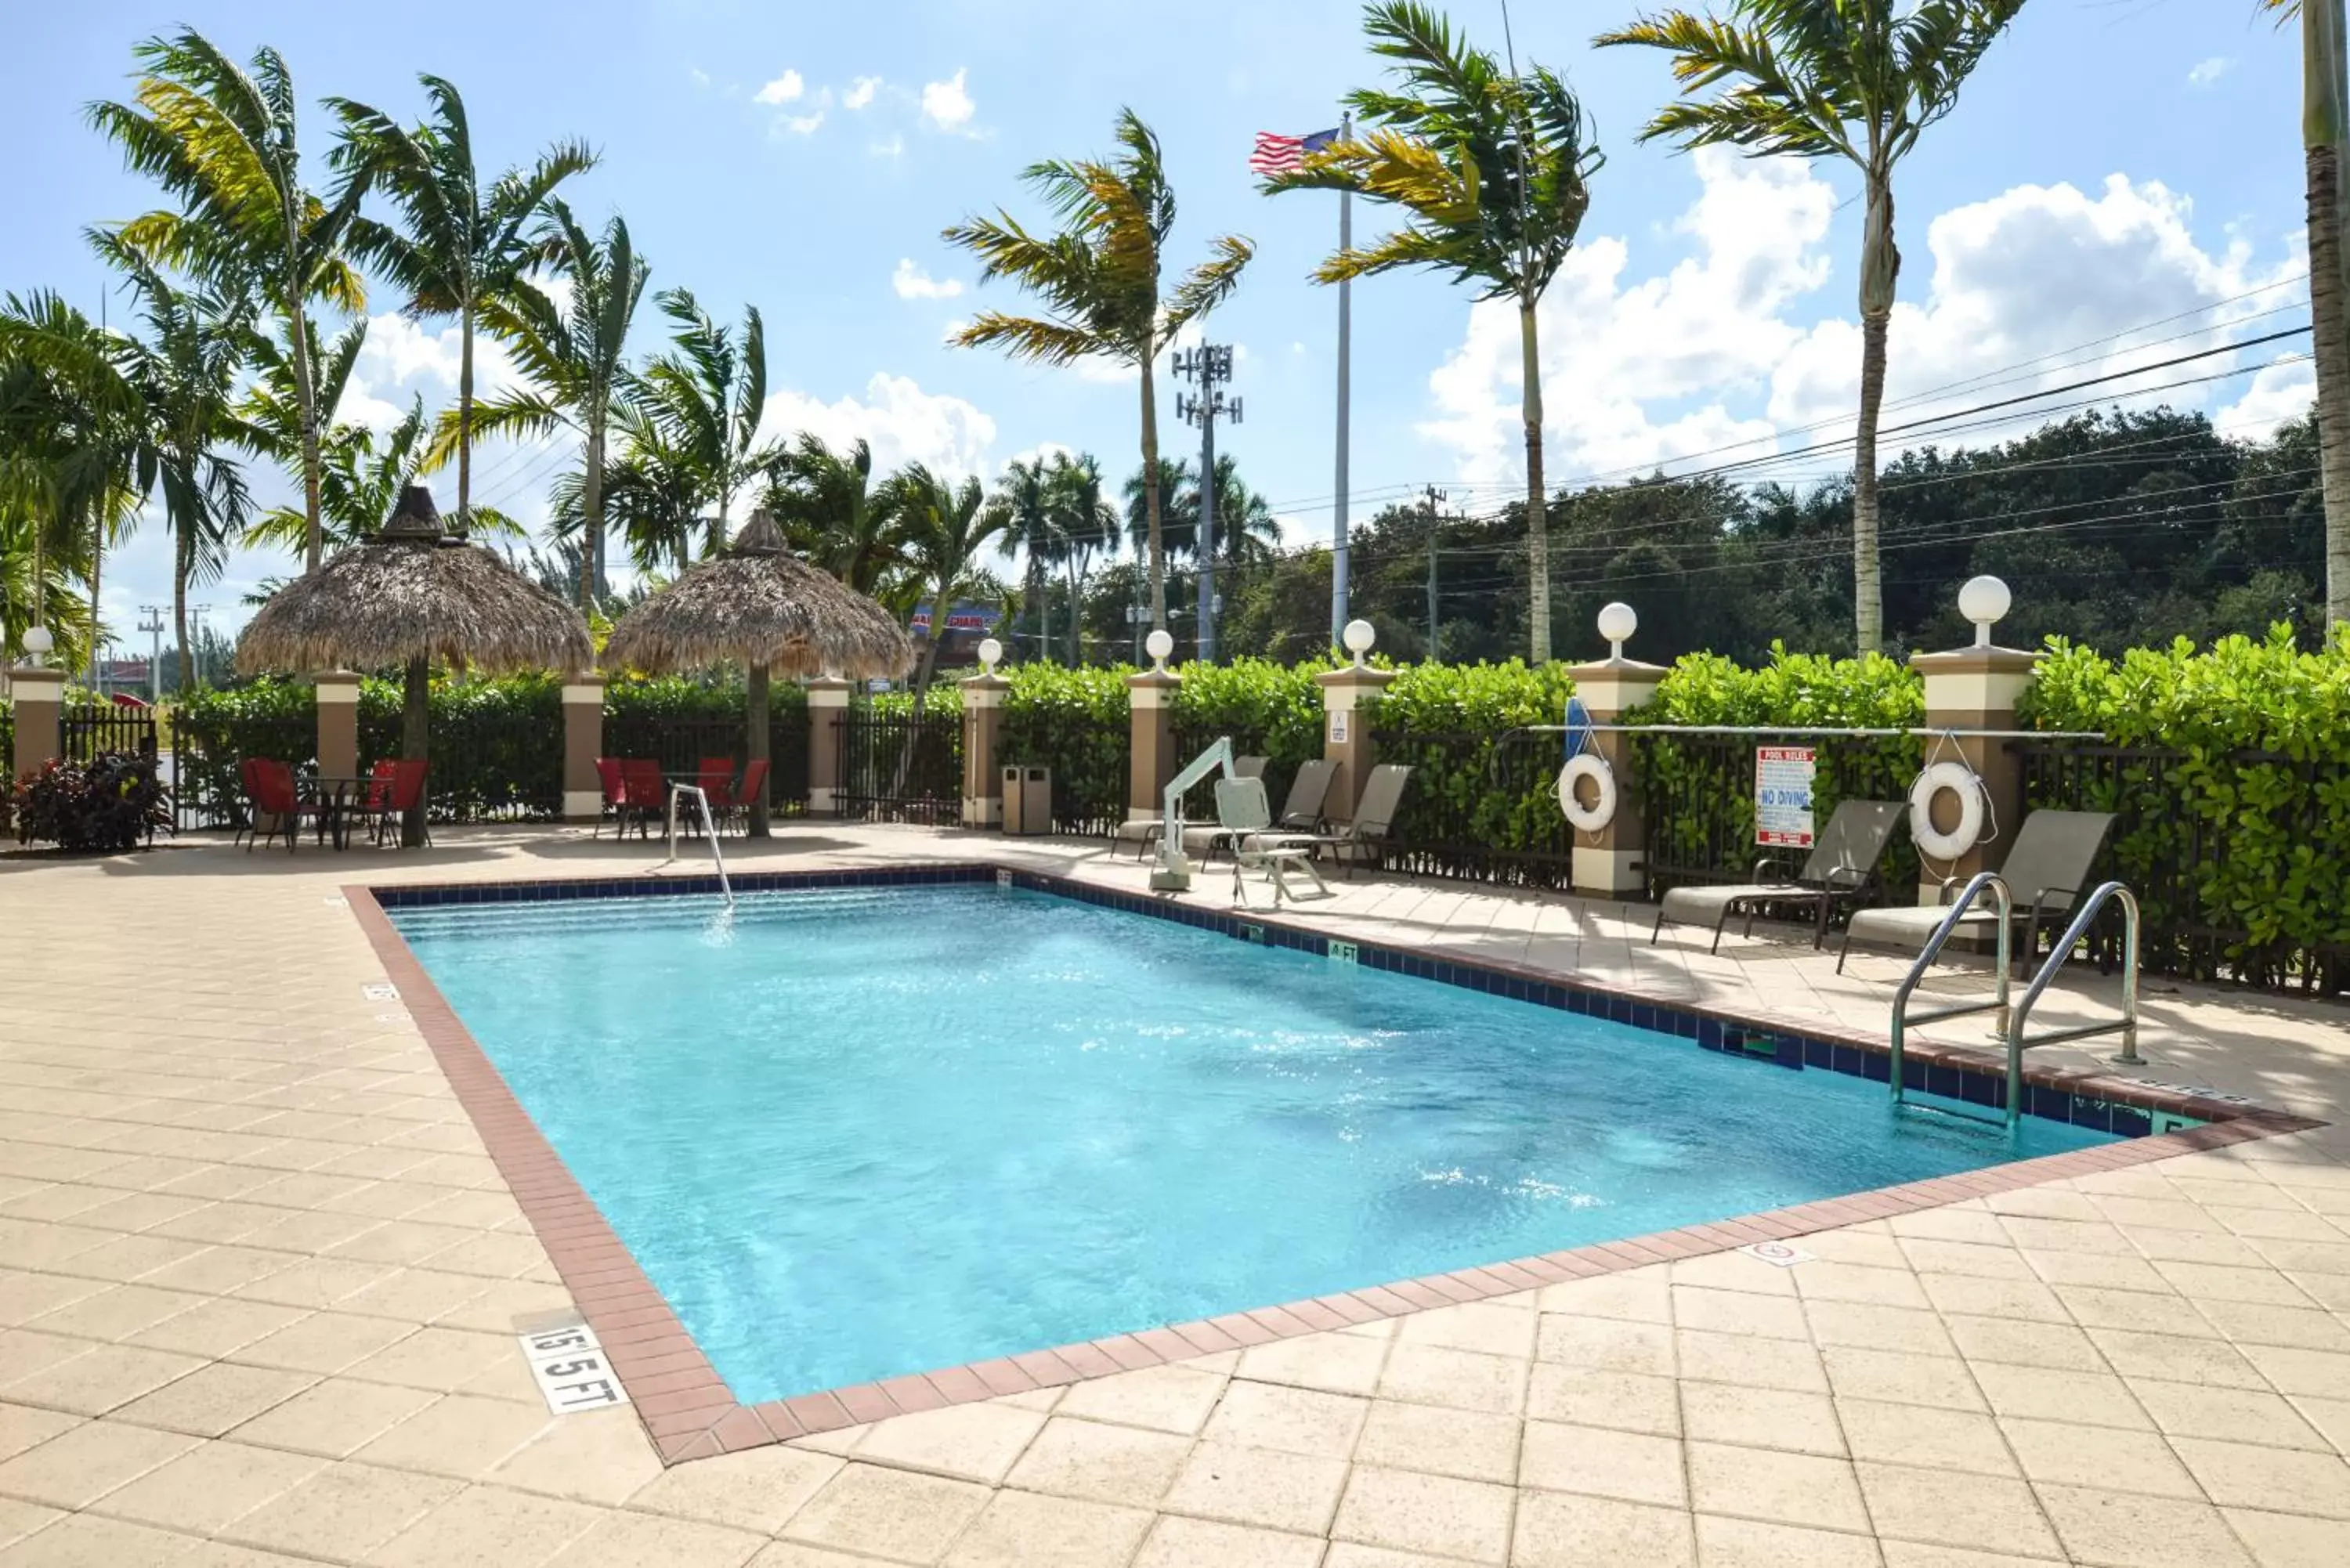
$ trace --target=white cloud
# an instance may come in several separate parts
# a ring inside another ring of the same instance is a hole
[[[921,112],[928,121],[941,130],[969,134],[968,129],[975,111],[975,105],[966,88],[967,68],[959,67],[950,79],[925,83],[920,91]]]
[[[709,74],[698,67],[692,67],[690,72],[691,79],[698,88],[708,89],[712,84],[712,78]]]
[[[953,297],[962,295],[964,286],[961,280],[953,278],[933,279],[910,258],[901,258],[892,275],[892,287],[901,299],[938,299]]]
[[[805,89],[804,78],[796,70],[787,68],[779,77],[765,83],[754,96],[754,101],[764,105],[781,105],[797,100],[803,96]]]
[[[2214,56],[2204,59],[2190,68],[2186,79],[2190,87],[2200,88],[2208,87],[2233,70],[2238,63],[2232,57]]]
[[[950,478],[988,472],[986,454],[995,437],[994,420],[967,400],[951,395],[925,393],[912,379],[882,373],[871,377],[861,399],[847,395],[828,403],[796,389],[774,393],[767,400],[760,427],[763,436],[788,437],[806,430],[837,449],[862,436],[871,443],[877,473],[918,460]]]
[[[841,98],[841,105],[846,109],[853,111],[862,109],[871,103],[882,80],[879,76],[860,76],[853,78],[851,84]]]
[[[954,346],[955,339],[971,325],[968,319],[959,317],[949,320],[944,326],[941,331],[941,343],[950,346]]]
[[[2314,367],[2306,360],[2288,365],[2272,365],[2257,372],[2239,400],[2214,411],[2214,423],[2224,435],[2255,441],[2272,438],[2280,423],[2306,414],[2315,392]]]
[[[902,156],[905,150],[905,143],[902,135],[894,133],[885,140],[869,144],[868,151],[871,155],[883,158],[895,159]]]
[[[1794,432],[1814,421],[1846,421],[1858,399],[1859,330],[1845,290],[1819,298],[1835,277],[1850,278],[1855,259],[1827,246],[1835,192],[1811,166],[1707,150],[1691,160],[1700,193],[1673,227],[1694,242],[1694,253],[1660,274],[1633,279],[1628,242],[1609,234],[1588,237],[1563,268],[1539,311],[1549,472],[1554,483],[1630,471],[1740,441],[1745,457],[1818,439]],[[2297,256],[2262,271],[2241,238],[2207,252],[2191,234],[2189,203],[2158,183],[2113,175],[2095,197],[2069,185],[2022,186],[1934,217],[1919,249],[1914,223],[1904,234],[1911,248],[1891,327],[1887,425],[2208,348],[2227,321],[2292,300],[2283,288],[2216,310],[2219,302],[2299,271]],[[1473,306],[1464,342],[1430,377],[1431,413],[1420,431],[1454,452],[1462,479],[1486,483],[1523,483],[1518,323],[1506,301]],[[2142,324],[2197,310],[2210,313],[2163,330],[2205,329],[2148,354],[2144,332],[2076,355],[2057,351],[2127,333]],[[2241,389],[2241,381],[2131,398],[2132,382],[2119,382],[2114,399],[2204,408]],[[2247,419],[2272,419],[2291,395],[2292,380],[2270,376],[2245,396]],[[2006,440],[2044,416],[2025,406],[2012,425],[1946,434],[1945,442]],[[2020,379],[1990,388],[1981,379],[2043,358]],[[2146,379],[2144,386],[2231,364],[2220,359]],[[1926,393],[1970,378],[1979,384],[1928,399]],[[2274,357],[2274,347],[2251,351],[2245,363]]]
[[[803,116],[785,117],[781,122],[783,129],[790,133],[803,136],[811,134],[824,123],[826,113],[820,109]]]

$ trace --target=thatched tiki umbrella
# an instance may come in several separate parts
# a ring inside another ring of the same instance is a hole
[[[901,677],[915,657],[910,641],[886,608],[789,552],[772,514],[756,511],[728,550],[697,565],[626,614],[607,640],[605,664],[664,673],[740,663],[747,669],[746,755],[754,762],[769,758],[770,676]],[[751,805],[751,834],[766,836],[769,807],[764,791]]]
[[[402,757],[419,762],[428,756],[430,673],[435,661],[496,673],[528,670],[586,670],[594,663],[594,648],[577,609],[519,575],[500,556],[444,530],[428,489],[412,485],[404,489],[394,514],[372,538],[344,550],[269,597],[245,628],[236,649],[240,670],[406,669]],[[403,844],[422,843],[425,809],[421,798],[403,821]]]

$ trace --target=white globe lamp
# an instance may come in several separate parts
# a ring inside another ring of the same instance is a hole
[[[2004,617],[2012,605],[2012,594],[2007,585],[1996,576],[1981,575],[1969,579],[1959,591],[1959,607],[1963,617],[1975,625],[1976,630],[1975,645],[1981,648],[1991,646],[1992,625]]]
[[[1366,657],[1376,642],[1376,629],[1367,619],[1356,618],[1347,622],[1342,631],[1342,639],[1346,648],[1352,654],[1355,666],[1360,668],[1366,664]]]
[[[54,639],[46,627],[36,625],[27,629],[22,639],[22,646],[30,664],[38,665],[45,663],[47,656],[54,647]]]
[[[1174,651],[1175,643],[1171,634],[1162,628],[1151,631],[1145,639],[1145,649],[1154,662],[1154,670],[1164,673],[1166,659]]]
[[[1003,655],[1003,644],[993,637],[982,639],[976,651],[981,663],[987,673],[993,676]]]
[[[1624,644],[1636,633],[1638,622],[1637,613],[1630,605],[1618,601],[1613,601],[1601,607],[1596,618],[1596,628],[1600,636],[1609,643],[1611,659],[1621,659],[1624,656]]]

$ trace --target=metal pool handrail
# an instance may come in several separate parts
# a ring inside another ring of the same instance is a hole
[[[664,864],[674,863],[676,859],[677,810],[681,795],[691,795],[699,813],[705,836],[711,846],[724,899],[730,909],[734,906],[734,899],[704,790],[697,785],[672,783],[671,786],[667,817],[668,857]]]
[[[2111,1060],[2122,1065],[2142,1065],[2137,1048],[2140,910],[2135,895],[2119,881],[2107,881],[2094,890],[2059,939],[2050,957],[2031,981],[2007,1031],[2010,1121],[2020,1113],[2021,1063],[2023,1051],[2037,1046],[2115,1032],[2122,1033],[2123,1050]],[[2120,1019],[2053,1030],[2031,1040],[2024,1037],[2030,1013],[2105,904],[2118,898],[2126,916]]]
[[[1918,1013],[1913,1022],[1930,1023],[1982,1011],[1997,1011],[1999,1033],[2008,1033],[2009,1014],[2012,896],[2006,881],[1995,871],[1982,871],[1968,882],[1912,965],[1895,994],[1890,1029],[1890,1087],[1896,1106],[1904,1102],[1905,1031],[1909,1021],[1908,1003],[1914,991],[1950,935],[1978,897],[1989,890],[1995,904],[1997,981],[1993,1000],[1963,1003]],[[2015,1085],[2018,1075],[2011,1051],[2009,1107],[2012,1123],[2018,1097]]]

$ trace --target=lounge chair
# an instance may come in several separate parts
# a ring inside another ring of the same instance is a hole
[[[1383,852],[1413,769],[1409,764],[1378,764],[1371,770],[1351,818],[1329,833],[1315,836],[1316,850],[1327,849],[1335,859],[1347,867],[1349,877],[1357,860],[1378,860]]]
[[[1728,918],[1742,911],[1750,936],[1756,909],[1763,904],[1810,905],[1814,915],[1814,948],[1821,948],[1835,906],[1841,900],[1858,901],[1877,877],[1877,863],[1907,809],[1906,802],[1847,800],[1839,804],[1794,880],[1764,881],[1771,856],[1756,860],[1752,882],[1743,884],[1677,886],[1666,891],[1651,934],[1654,946],[1666,921],[1712,925],[1711,952],[1716,952]]]
[[[1296,900],[1286,880],[1288,871],[1302,868],[1322,898],[1331,894],[1313,862],[1315,836],[1276,832],[1262,778],[1218,778],[1214,789],[1219,832],[1227,836],[1232,846],[1233,900],[1245,907],[1248,903],[1243,875],[1249,869],[1264,869],[1274,886],[1276,909],[1284,898]]]
[[[2055,930],[2089,881],[2093,867],[2115,820],[2114,814],[2040,809],[2027,814],[2000,872],[2011,893],[2012,920],[2022,927],[2025,940],[2019,956],[2023,961],[2036,959],[2041,929]],[[1837,966],[1840,972],[1853,940],[1884,943],[1914,950],[1922,950],[1946,915],[1945,907],[1959,887],[1957,878],[1944,879],[1941,905],[1856,910],[1846,928]],[[1959,933],[1994,934],[1996,911],[1986,906],[1972,909],[1960,921]]]
[[[623,758],[619,763],[630,814],[639,827],[640,836],[649,836],[652,826],[665,821],[668,805],[668,788],[660,763],[652,759]]]
[[[1156,846],[1163,836],[1164,824],[1159,817],[1134,819],[1118,826],[1112,836],[1114,842],[1133,841],[1137,846],[1135,859],[1141,860]],[[1243,777],[1261,777],[1269,763],[1269,757],[1251,755],[1234,758],[1233,774]],[[1213,834],[1213,828],[1187,829],[1185,843],[1186,855],[1196,853],[1193,831]]]

